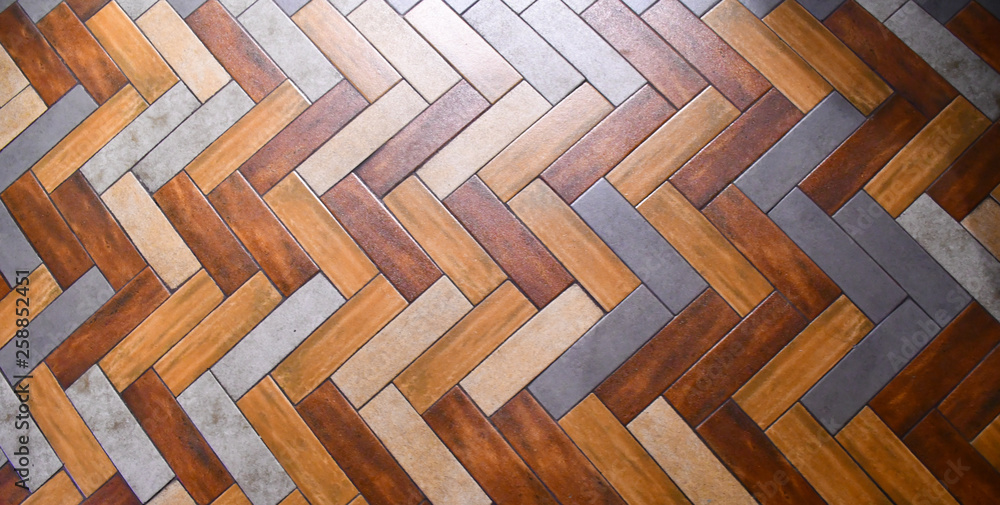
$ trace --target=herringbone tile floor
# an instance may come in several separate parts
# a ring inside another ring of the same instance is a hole
[[[0,504],[624,504],[1000,504],[1000,115],[1000,2],[993,0],[194,0],[0,0],[0,370],[10,387],[0,387]]]

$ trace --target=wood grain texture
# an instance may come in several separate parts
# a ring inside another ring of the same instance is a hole
[[[1000,161],[1000,128],[994,123],[951,167],[950,166],[926,192],[954,219],[961,221],[983,201],[1000,182],[1000,171],[995,169]]]
[[[411,237],[367,188],[355,174],[348,176],[321,197],[323,202],[385,275],[408,301],[412,301],[433,284],[442,274]]]
[[[5,462],[0,468],[0,485],[6,490],[10,490],[0,496],[0,504],[7,505],[18,505],[29,495],[29,491],[16,485],[21,479],[17,472],[9,462]]]
[[[86,21],[111,0],[67,0],[66,3],[72,8],[75,13],[81,20]]]
[[[81,505],[141,505],[142,503],[135,495],[120,474],[115,474],[115,476],[106,483],[96,492],[85,500]]]
[[[992,464],[994,468],[1000,470],[1000,417],[998,417],[985,428],[972,442],[977,451]]]
[[[945,25],[957,38],[963,42],[980,57],[996,70],[1000,71],[1000,29],[1000,21],[977,2],[971,2]]]
[[[1000,412],[1000,347],[995,347],[976,367],[941,403],[938,408],[956,429],[968,440],[975,438]]]
[[[211,505],[251,505],[251,503],[239,487],[238,485],[234,484],[216,500]]]
[[[977,208],[962,220],[962,225],[988,250],[996,257],[1000,258],[1000,204],[994,198],[986,198]]]
[[[935,476],[961,503],[988,503],[1000,495],[1000,473],[962,437],[940,412],[933,410],[905,436],[904,442]]]
[[[179,80],[168,65],[116,2],[110,2],[87,21],[86,25],[132,84],[149,104],[168,90]]]
[[[43,18],[36,26],[99,105],[104,103],[127,84],[128,80],[66,3],[60,3]]]
[[[63,291],[43,263],[28,275],[28,282],[30,295],[29,303],[33,302],[27,317],[30,322],[58,297]],[[19,329],[16,323],[16,319],[11,316],[0,321],[0,345],[5,345],[15,337],[15,332]],[[13,292],[9,286],[0,304],[0,310],[10,314],[15,312],[18,308],[18,300],[21,293]],[[6,286],[7,280],[2,283]]]
[[[240,174],[235,172],[215,188],[209,196],[209,200],[264,271],[284,295],[288,296],[299,288],[317,272],[318,268]]]
[[[518,285],[537,307],[544,307],[572,283],[573,279],[569,274],[544,247],[538,239],[528,231],[478,177],[473,177],[443,201],[446,206],[507,272],[514,283]]]
[[[19,4],[14,2],[0,14],[0,42],[11,58],[47,106],[51,106],[77,83],[76,79],[32,22]]]
[[[60,471],[39,487],[26,499],[21,503],[24,505],[76,505],[82,502],[83,498],[71,479],[64,471]]]
[[[25,129],[46,110],[46,105],[36,91],[25,82],[25,88],[0,108],[0,114],[5,120],[0,126],[0,147],[5,146]]]

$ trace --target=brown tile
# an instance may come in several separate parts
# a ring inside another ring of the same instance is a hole
[[[825,503],[812,487],[771,442],[764,433],[739,407],[734,401],[728,401],[696,430],[734,474],[762,505],[781,504],[797,505]]]
[[[682,311],[665,327],[613,373],[595,390],[596,394],[622,424],[627,424],[637,416],[693,364],[739,322],[739,317],[716,292],[708,289]]]
[[[938,408],[957,430],[968,440],[975,438],[1000,412],[1000,347],[995,347],[961,383],[942,401]]]
[[[29,494],[28,489],[17,486],[17,482],[20,482],[20,477],[9,462],[5,462],[0,468],[0,488],[5,489],[4,493],[0,494],[0,504],[5,505],[19,505]]]
[[[996,469],[1000,470],[1000,416],[992,421],[971,443]]]
[[[277,66],[243,29],[217,0],[209,0],[186,18],[187,23],[233,78],[255,102],[259,102],[285,80],[285,76]]]
[[[0,14],[0,42],[48,107],[53,104],[76,84],[76,79],[28,17],[16,1]]]
[[[27,317],[31,322],[63,292],[44,264],[34,269],[28,276],[30,309]],[[5,345],[12,339],[19,328],[16,323],[16,318],[8,317],[0,321],[0,345]],[[0,302],[0,313],[12,314],[18,307],[18,301],[21,297],[21,293],[14,291],[5,296]]]
[[[216,187],[209,196],[209,200],[226,222],[282,293],[287,296],[294,292],[317,272],[318,268],[307,255],[241,175],[237,171]]]
[[[730,186],[703,209],[705,215],[727,239],[731,241],[770,282],[810,319],[818,315],[837,298],[840,292],[836,284],[763,213],[736,186]]]
[[[962,220],[962,225],[988,250],[996,257],[1000,259],[1000,205],[994,198],[986,198],[977,208]]]
[[[469,397],[459,387],[455,387],[423,415],[424,419],[478,482],[497,505],[512,504],[556,504],[555,500],[538,479],[483,415]]]
[[[367,106],[367,101],[346,81],[342,81],[310,106],[240,166],[239,170],[258,193],[263,195],[309,156]]]
[[[232,294],[258,270],[257,265],[185,172],[182,171],[156,192],[153,197],[190,249],[226,295]]]
[[[930,187],[927,192],[936,202],[956,220],[962,220],[980,204],[1000,182],[1000,170],[996,169],[1000,161],[1000,125],[994,124],[949,168]]]
[[[574,281],[569,274],[531,233],[477,177],[473,177],[444,200],[445,205],[508,273],[512,279],[538,307],[544,307]]]
[[[6,189],[0,196],[9,210],[11,215],[24,232],[26,237],[62,288],[66,289],[93,266],[93,262],[34,176],[28,171]]]
[[[705,205],[762,155],[803,117],[802,113],[776,89],[772,89],[670,177],[670,182],[699,209]]]
[[[899,95],[895,95],[865,122],[799,184],[799,188],[831,216],[851,198],[923,127],[927,120],[907,101]]]
[[[252,505],[248,498],[247,498],[238,485],[234,484],[216,500],[211,505]]]
[[[672,48],[667,44],[625,4],[617,0],[600,0],[593,4],[581,16],[635,67],[640,73],[676,107],[681,107],[707,86],[707,82]]]
[[[146,268],[121,289],[100,309],[86,322],[75,331],[46,358],[46,362],[63,388],[68,388],[158,307],[170,294],[150,268]]]
[[[326,381],[300,403],[295,409],[371,505],[415,505],[423,501],[423,495],[358,414],[330,381]]]
[[[770,88],[770,84],[761,74],[682,4],[677,0],[665,0],[657,3],[647,10],[642,17],[654,29],[735,105],[741,110],[745,110]]]
[[[600,473],[529,393],[525,389],[492,416],[493,424],[548,487],[555,497],[565,503],[579,503],[624,504],[624,502]]]
[[[73,12],[65,3],[61,3],[38,22],[37,27],[58,53],[98,104],[104,103],[128,82],[124,75]]]
[[[111,57],[147,102],[151,103],[168,90],[179,80],[164,60],[116,2],[111,2],[87,21],[86,25]]]
[[[23,84],[18,82],[16,86],[23,86],[23,89],[7,102],[4,106],[0,107],[0,113],[5,121],[0,124],[0,146],[5,146],[25,129],[46,110],[46,106],[33,87],[27,85],[26,79]],[[15,65],[11,61],[11,68]]]
[[[650,86],[644,86],[615,110],[571,148],[562,155],[540,175],[565,201],[571,203],[599,179],[606,174],[658,127],[674,113],[675,109]]]
[[[807,322],[780,294],[774,293],[759,306],[682,376],[663,395],[691,425],[697,425],[722,404],[804,328]]]
[[[961,503],[990,503],[1000,497],[1000,475],[982,455],[961,436],[937,410],[933,410],[902,440],[910,449]]]
[[[106,483],[96,492],[83,502],[81,505],[141,505],[142,503],[135,495],[120,474],[115,474],[115,476]]]
[[[428,107],[380,148],[357,169],[357,174],[371,189],[376,196],[383,197],[397,184],[414,171],[481,113],[491,104],[463,79]]]
[[[892,32],[853,0],[849,0],[824,20],[824,24],[894,89],[928,118],[934,117],[957,96],[958,92]]]
[[[82,21],[86,21],[100,10],[104,6],[111,0],[66,0],[66,2],[73,10]]]
[[[178,480],[199,505],[208,505],[234,483],[232,477],[171,393],[153,370],[149,370],[122,392],[122,399],[176,475]]]
[[[953,34],[996,70],[1000,71],[1000,21],[977,2],[971,2],[945,25]]]
[[[355,174],[348,176],[320,198],[391,282],[408,301],[413,301],[441,276],[441,272],[393,217],[380,203]]]
[[[21,505],[75,505],[80,503],[83,499],[80,492],[65,471],[60,471],[47,480],[28,497]]]

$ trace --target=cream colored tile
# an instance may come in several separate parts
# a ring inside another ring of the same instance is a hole
[[[0,106],[5,104],[29,85],[29,82],[5,50],[0,46]]]
[[[195,501],[191,497],[178,480],[174,480],[149,501],[146,505],[195,505]]]
[[[41,115],[47,108],[43,100],[32,87],[26,87],[13,98],[0,108],[0,150],[4,147]]]

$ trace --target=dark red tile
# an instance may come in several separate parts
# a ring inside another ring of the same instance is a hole
[[[120,474],[115,474],[112,478],[85,500],[80,505],[141,505],[142,503],[135,495]]]
[[[111,0],[65,0],[67,4],[71,7],[80,20],[85,22],[107,4]]]
[[[1000,347],[995,347],[979,364],[940,404],[939,410],[967,440],[971,440],[976,436],[995,418],[1000,414]]]
[[[0,468],[0,498],[0,505],[17,505],[27,498],[29,494],[27,490],[16,485],[22,479],[10,463],[6,461]]]
[[[984,504],[995,503],[1000,496],[1000,473],[972,446],[958,433],[938,411],[933,410],[903,439],[904,443],[924,465],[947,489],[962,504]]]
[[[129,82],[111,58],[69,7],[64,3],[60,3],[36,25],[98,104],[102,104]]]
[[[76,79],[22,9],[18,3],[14,2],[0,14],[0,42],[47,106],[53,104],[76,84]]]
[[[953,34],[996,70],[1000,72],[1000,21],[978,3],[973,0],[945,25]]]
[[[943,173],[927,192],[936,202],[956,220],[962,220],[984,200],[1000,183],[1000,133],[1000,125],[995,123],[949,168]]]

